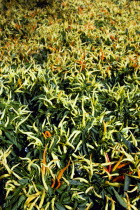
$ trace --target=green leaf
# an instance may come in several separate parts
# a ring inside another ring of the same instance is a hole
[[[16,210],[20,208],[20,209],[24,208],[20,205],[25,201],[26,197],[25,195],[21,195],[18,200],[12,208],[12,210]]]
[[[124,186],[124,192],[129,190],[129,187],[131,182],[131,178],[129,176],[125,175]]]
[[[80,185],[82,185],[84,184],[79,181],[75,180],[69,180],[69,183],[72,185],[78,185],[76,186]]]
[[[24,185],[28,183],[29,181],[29,179],[27,177],[26,179],[22,179],[18,180],[19,184]]]
[[[113,190],[116,197],[116,198],[120,204],[122,206],[127,209],[127,205],[125,201],[123,199],[113,187],[112,188]]]
[[[21,186],[17,188],[12,195],[7,197],[7,200],[10,200],[11,203],[14,203],[18,198],[17,194],[18,196],[19,194],[22,190],[22,187]]]
[[[55,204],[58,210],[66,210],[66,208],[64,208],[64,207],[61,203],[57,202]]]

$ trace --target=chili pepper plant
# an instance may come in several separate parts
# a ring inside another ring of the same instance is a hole
[[[0,209],[9,210],[70,210],[119,209],[138,210],[140,205],[140,138],[139,134],[140,122],[140,99],[139,82],[140,54],[139,37],[140,31],[139,26],[140,20],[139,16],[140,8],[140,1],[118,0],[108,0],[104,1],[96,0],[91,0],[31,1],[14,0],[5,2],[0,18],[1,53],[0,70],[0,195]]]

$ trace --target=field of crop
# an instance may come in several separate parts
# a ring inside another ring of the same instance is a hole
[[[0,66],[0,194],[0,210],[116,210],[125,209],[140,210],[140,205],[140,110],[140,76],[138,71],[140,67],[140,1],[118,0],[58,0],[38,1],[12,0],[2,5],[2,11],[0,17],[0,37],[1,41]]]

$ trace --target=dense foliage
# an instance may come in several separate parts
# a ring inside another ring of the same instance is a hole
[[[6,210],[33,210],[37,209],[46,210],[57,210],[120,209],[132,209],[137,210],[140,205],[140,140],[139,136],[140,120],[140,104],[139,77],[138,73],[140,49],[139,42],[139,18],[140,6],[138,1],[108,0],[104,1],[96,0],[89,0],[33,1],[24,1],[7,1],[4,6],[0,17],[1,21],[0,37],[1,41],[0,84],[0,189],[1,193],[0,208]]]

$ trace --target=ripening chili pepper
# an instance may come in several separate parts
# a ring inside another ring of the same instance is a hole
[[[120,164],[121,161],[124,155],[122,155],[119,160],[115,165],[112,170],[112,172],[116,170]]]
[[[62,176],[65,171],[69,166],[70,164],[70,159],[68,163],[63,169],[60,170],[58,174],[57,179],[61,179]]]
[[[51,188],[54,188],[55,184],[55,179],[52,179],[52,183]]]
[[[126,176],[122,175],[117,177],[113,179],[112,178],[112,182],[114,182],[123,181],[125,177]]]
[[[126,162],[128,163],[125,163],[118,165],[119,166],[115,169],[119,169],[125,166],[130,164],[130,162]]]
[[[121,176],[116,177],[112,179],[112,182],[123,181],[125,179],[125,175],[121,175]],[[130,175],[134,172],[131,172],[133,171],[129,172],[126,174]]]
[[[44,131],[46,132],[42,133],[45,139],[51,137],[52,136],[50,132],[48,131]]]
[[[61,184],[60,179],[62,178],[63,174],[69,166],[70,164],[70,159],[68,163],[63,169],[60,170],[56,179],[57,179],[57,183],[58,183],[57,187],[54,189],[58,189],[59,188]]]
[[[103,51],[102,50],[101,48],[100,53],[100,58],[102,62],[105,58],[105,55]]]
[[[110,39],[113,40],[117,39],[114,37],[116,36],[111,35],[110,34]]]
[[[78,8],[78,12],[80,15],[83,11],[83,8],[79,6]]]
[[[22,80],[19,78],[18,77],[17,85],[20,87],[22,84]]]
[[[56,182],[54,179],[52,180],[53,182],[51,186],[51,188],[54,188],[54,187],[57,181],[57,187],[56,185],[55,189],[58,189],[61,185],[61,181],[60,181],[63,175],[63,174],[69,166],[70,164],[70,159],[68,163],[63,169],[60,170],[56,178]]]
[[[105,153],[105,158],[107,163],[111,162],[110,161],[109,157],[107,153]],[[112,170],[112,166],[110,164],[107,168],[108,172],[110,173]]]
[[[130,175],[134,172],[132,171],[127,173],[129,174],[127,175]]]

